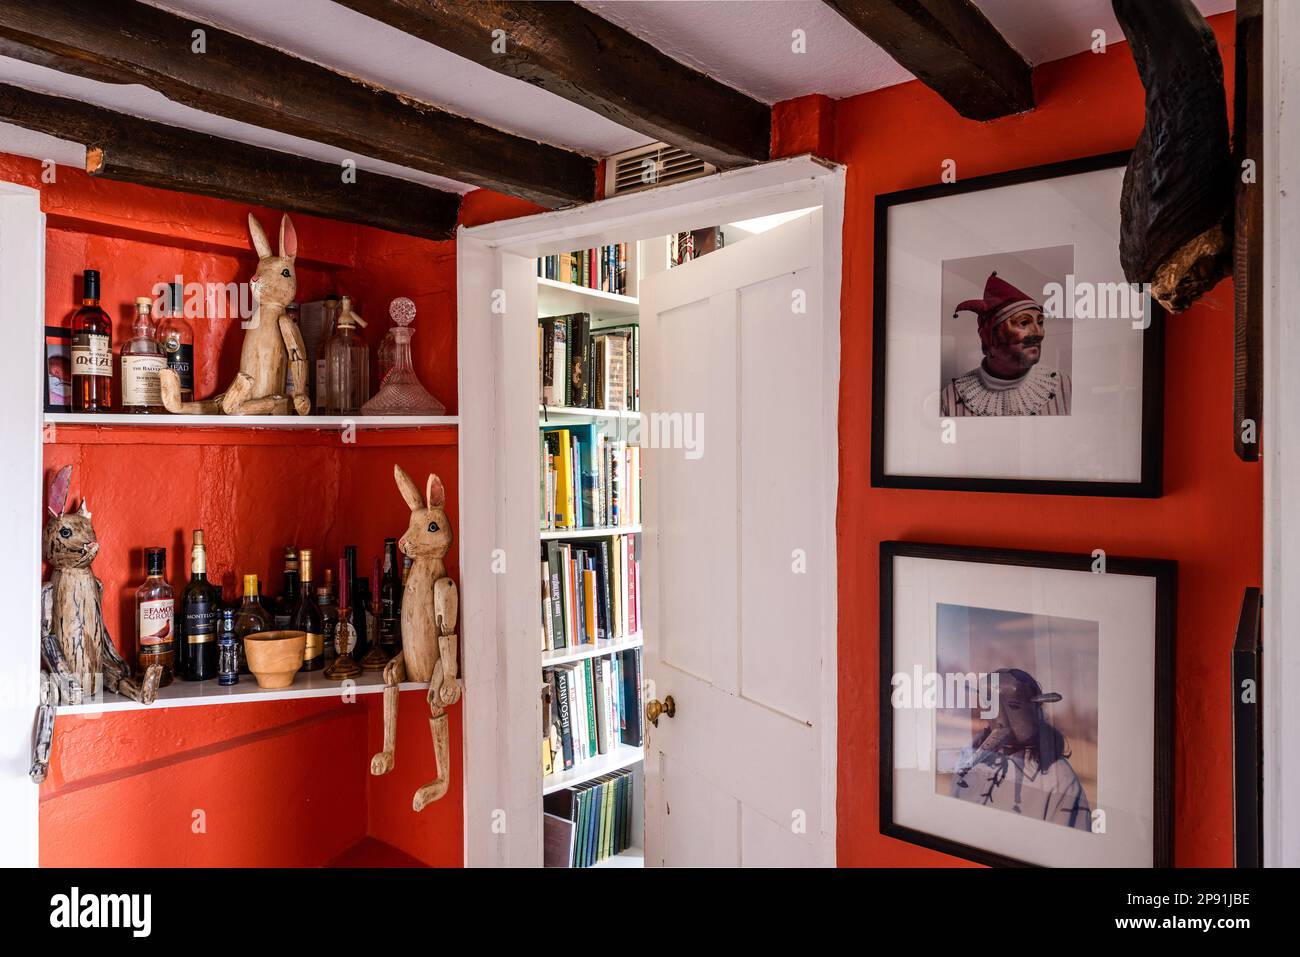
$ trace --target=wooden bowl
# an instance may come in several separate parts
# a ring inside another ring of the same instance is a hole
[[[244,637],[245,653],[249,669],[254,675],[260,688],[267,689],[279,689],[291,686],[304,661],[306,642],[306,632],[298,630],[277,630],[250,634]]]

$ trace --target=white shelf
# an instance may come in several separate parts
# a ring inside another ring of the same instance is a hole
[[[105,691],[99,700],[87,701],[80,705],[60,705],[56,712],[61,715],[89,714],[126,711],[146,711],[168,708],[252,703],[269,701],[343,696],[345,691],[357,695],[380,693],[385,688],[381,671],[365,672],[348,682],[326,679],[322,671],[301,672],[296,675],[294,684],[285,689],[261,690],[252,675],[240,675],[239,683],[232,686],[220,686],[215,679],[199,682],[191,682],[178,679],[158,692],[155,702],[147,706]],[[403,691],[428,688],[427,684],[416,682],[403,682],[400,686]]]
[[[620,744],[607,753],[576,764],[571,770],[556,772],[543,778],[543,795],[582,783],[604,774],[630,767],[642,761],[644,756],[643,748]]]
[[[542,653],[542,667],[548,667],[643,647],[643,637],[638,633],[632,637],[620,640],[597,640],[594,645],[582,645],[573,650],[568,648]]]
[[[459,416],[354,416],[310,415],[306,416],[198,415],[91,413],[44,413],[44,423],[58,425],[164,427],[196,427],[254,429],[339,430],[351,424],[359,428],[415,428],[458,425]]]
[[[644,868],[644,849],[640,847],[631,847],[616,855],[602,859],[593,864],[591,868]]]
[[[637,298],[593,289],[566,282],[537,277],[538,289],[538,316],[543,317],[583,312],[590,313],[594,318],[602,320],[639,317],[639,303]]]
[[[543,530],[539,533],[542,541],[555,540],[584,539],[606,537],[619,534],[640,534],[643,527],[639,524],[631,525],[588,528]]]
[[[641,419],[641,411],[613,410],[539,405],[539,425],[544,426],[588,421],[594,419],[637,420]]]

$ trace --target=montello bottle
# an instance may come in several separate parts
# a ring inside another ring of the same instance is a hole
[[[185,680],[196,681],[207,680],[217,676],[218,664],[217,632],[220,601],[220,590],[206,578],[206,554],[203,529],[195,529],[193,535],[191,558],[191,577],[181,596],[180,632],[177,653],[177,671]]]

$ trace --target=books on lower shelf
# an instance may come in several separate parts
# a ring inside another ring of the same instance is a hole
[[[607,774],[575,786],[558,790],[544,797],[544,867],[590,867],[631,847],[633,832],[640,826],[632,820],[634,777],[632,771],[624,769]]]
[[[639,647],[544,669],[543,713],[547,716],[542,742],[542,767],[544,777],[592,763],[622,746],[640,747],[642,743],[641,655]]]
[[[627,270],[628,248],[625,242],[541,257],[537,261],[537,276],[544,278],[620,295],[627,295]]]
[[[572,542],[549,540],[542,543],[540,567],[540,649],[545,652],[596,646],[597,641],[621,641],[638,634],[641,628],[641,603],[640,564],[636,554],[636,540],[632,535],[615,535]]]
[[[639,410],[639,326],[634,322],[594,325],[590,314],[583,312],[538,319],[538,377],[539,403],[544,406],[629,411]]]
[[[616,527],[638,525],[641,520],[640,478],[641,474],[641,452],[640,447],[606,436],[594,422],[555,428],[540,428],[539,433],[539,527],[543,530]]]

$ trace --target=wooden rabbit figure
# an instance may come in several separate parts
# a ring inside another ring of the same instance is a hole
[[[430,473],[423,499],[417,486],[400,467],[394,466],[394,476],[399,489],[411,512],[409,527],[398,543],[402,552],[413,559],[404,591],[401,611],[402,649],[384,668],[384,750],[372,757],[371,774],[381,775],[391,771],[395,764],[396,724],[401,681],[429,682],[427,699],[431,712],[430,724],[436,759],[436,778],[416,791],[411,805],[417,813],[448,791],[450,766],[448,718],[445,709],[459,700],[463,686],[458,676],[458,640],[455,632],[458,609],[458,596],[455,583],[447,577],[443,559],[453,543],[452,531],[444,509],[445,491],[440,478]]]
[[[100,548],[84,498],[76,512],[65,514],[72,469],[70,465],[60,469],[49,486],[48,517],[43,536],[43,554],[51,569],[50,580],[42,585],[41,649],[44,666],[41,676],[41,695],[30,775],[38,784],[46,775],[52,742],[55,708],[60,704],[81,704],[84,695],[98,695],[103,687],[146,705],[153,703],[162,674],[162,665],[150,665],[139,684],[130,679],[131,669],[117,652],[102,618],[102,586],[90,568]]]
[[[251,286],[257,309],[248,324],[242,347],[239,373],[224,394],[208,400],[181,402],[179,378],[170,370],[162,370],[160,375],[163,404],[169,412],[181,414],[288,415],[291,409],[302,415],[309,414],[311,406],[308,390],[307,352],[298,325],[286,315],[285,308],[296,296],[295,259],[298,247],[296,232],[288,216],[282,216],[279,241],[279,255],[275,255],[260,224],[250,212],[248,219],[252,243],[260,258]],[[293,392],[285,396],[286,368],[292,372]]]

